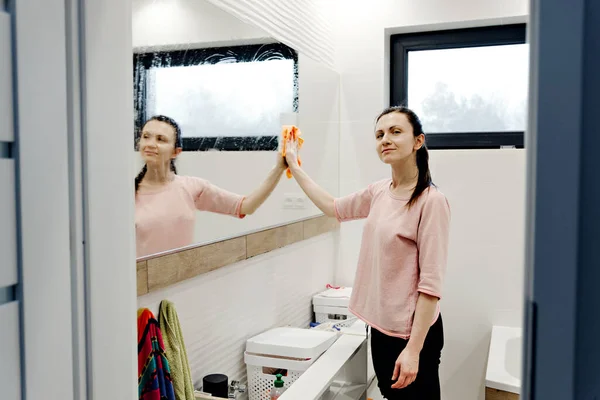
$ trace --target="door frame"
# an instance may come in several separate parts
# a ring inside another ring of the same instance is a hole
[[[527,133],[527,204],[525,326],[522,399],[591,399],[600,396],[600,382],[597,378],[600,352],[600,299],[597,295],[597,287],[600,280],[600,256],[597,249],[600,239],[600,207],[600,192],[597,175],[600,170],[600,159],[596,153],[600,145],[600,135],[596,121],[600,103],[597,94],[600,90],[600,46],[596,40],[600,35],[600,4],[593,0],[531,0],[529,32],[531,47],[529,122]]]

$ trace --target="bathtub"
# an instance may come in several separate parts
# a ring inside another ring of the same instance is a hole
[[[487,364],[486,377],[486,387],[517,394],[520,394],[521,389],[522,329],[500,326],[493,326]]]

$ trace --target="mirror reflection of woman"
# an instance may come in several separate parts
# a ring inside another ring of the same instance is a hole
[[[293,142],[287,142],[287,162],[295,179],[311,200],[327,215],[342,221],[366,219],[362,239],[358,265],[349,309],[371,327],[371,343],[373,364],[381,393],[387,400],[440,400],[439,366],[444,340],[442,319],[439,306],[447,260],[450,218],[450,208],[445,196],[433,185],[428,164],[428,153],[420,120],[414,112],[404,107],[393,107],[383,111],[377,118],[374,136],[376,150],[382,162],[391,166],[391,177],[372,184],[358,192],[336,199],[315,183],[299,166]]]
[[[173,119],[161,115],[150,118],[143,126],[139,137],[138,148],[145,164],[135,179],[135,204],[136,244],[137,258],[193,244],[195,223],[197,211],[207,211],[242,218],[255,212],[264,202],[275,188],[286,168],[286,162],[278,152],[276,164],[262,184],[247,196],[236,194],[220,188],[206,180],[198,177],[177,175],[175,160],[182,150],[182,139],[180,127]]]

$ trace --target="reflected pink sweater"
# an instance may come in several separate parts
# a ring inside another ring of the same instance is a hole
[[[139,189],[136,198],[135,217],[137,258],[193,244],[194,240],[194,230],[197,210],[237,216],[243,218],[240,214],[243,197],[219,188],[202,178],[175,175],[174,180],[158,190]]]
[[[406,207],[408,199],[396,197],[390,190],[391,178],[372,184],[363,190],[342,198],[336,199],[334,203],[337,217],[341,221],[367,218],[364,228],[356,275],[349,307],[354,314],[371,326],[388,335],[408,339],[410,335],[419,292],[441,298],[442,286],[447,259],[450,218],[450,209],[446,197],[434,187],[427,189],[410,208]],[[439,305],[433,323],[438,319]]]

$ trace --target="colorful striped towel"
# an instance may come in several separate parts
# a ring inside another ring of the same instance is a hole
[[[138,395],[140,400],[175,400],[175,396],[171,378],[169,366],[164,350],[164,344],[158,321],[155,318],[151,311],[147,309],[142,309],[138,311]]]

